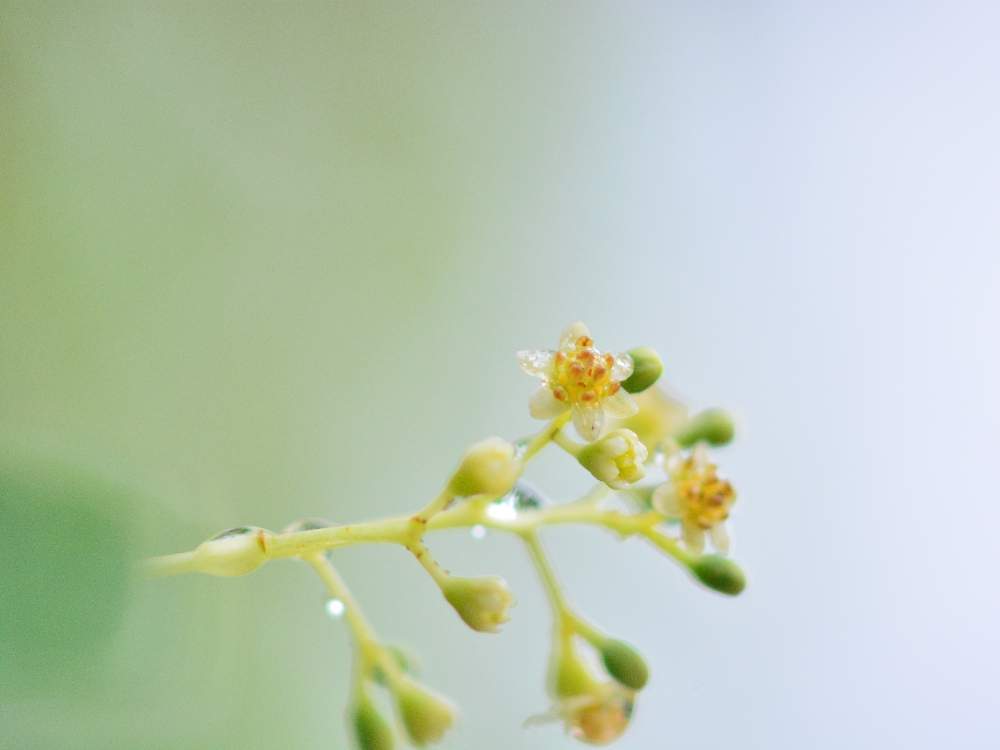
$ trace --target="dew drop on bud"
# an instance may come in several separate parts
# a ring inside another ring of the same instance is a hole
[[[340,619],[344,614],[346,610],[346,606],[343,601],[337,598],[330,598],[325,603],[325,610],[330,618],[336,620]]]
[[[305,518],[294,521],[284,529],[284,533],[294,533],[313,530],[330,527],[335,524],[328,520],[320,518]]]
[[[258,530],[253,527],[234,527],[220,532],[209,539],[208,541],[214,541],[253,533]]]

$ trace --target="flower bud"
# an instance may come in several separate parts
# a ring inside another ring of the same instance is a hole
[[[584,445],[577,455],[578,462],[596,478],[614,489],[622,489],[644,477],[644,463],[648,454],[646,447],[630,429],[618,429],[595,441]]]
[[[452,477],[449,484],[449,490],[457,496],[490,495],[503,495],[511,489],[520,475],[522,467],[520,460],[515,457],[514,445],[498,437],[492,437],[472,445],[463,456],[461,464]]]
[[[240,527],[224,531],[199,545],[194,552],[199,572],[217,576],[240,576],[251,572],[267,561],[272,532],[256,527]]]
[[[627,392],[635,394],[643,391],[654,385],[662,374],[663,366],[662,361],[657,353],[651,347],[638,347],[627,352],[635,365],[631,375],[621,383]]]
[[[369,699],[364,698],[356,706],[353,713],[353,725],[359,750],[393,750],[395,743],[395,738],[390,724],[378,711]]]
[[[447,730],[454,724],[457,712],[449,700],[408,677],[404,677],[394,687],[398,711],[411,742],[418,747],[439,741]]]
[[[649,675],[647,664],[639,652],[630,645],[620,640],[609,639],[602,646],[600,651],[603,663],[609,675],[622,685],[633,690],[640,690],[646,685]]]
[[[513,597],[504,579],[496,576],[474,578],[448,577],[442,585],[442,592],[447,600],[469,627],[476,631],[494,633],[499,631],[499,627],[509,619],[508,610],[513,603]]]
[[[678,443],[683,447],[689,447],[698,442],[703,441],[715,446],[725,445],[732,440],[734,433],[734,425],[731,415],[721,409],[708,409],[695,415],[684,425],[676,436]]]
[[[552,656],[549,678],[552,692],[556,698],[563,699],[593,692],[598,684],[587,666],[579,655],[569,639],[564,639],[556,648]]]
[[[710,554],[701,556],[691,563],[690,568],[699,581],[708,587],[721,593],[736,596],[744,590],[746,583],[746,576],[737,564],[721,555]]]

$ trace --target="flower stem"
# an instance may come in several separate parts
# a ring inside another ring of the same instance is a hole
[[[555,437],[571,418],[571,412],[567,411],[562,414],[551,421],[544,429],[534,436],[526,446],[522,459],[526,463],[530,460],[548,444]]]
[[[382,670],[390,684],[396,684],[401,677],[401,673],[395,661],[382,646],[375,631],[364,615],[358,602],[336,569],[324,554],[313,554],[303,558],[316,572],[324,584],[329,595],[342,601],[345,607],[344,614],[353,635],[357,649],[357,684],[363,687],[364,680],[371,675],[372,667],[377,664]]]
[[[569,604],[537,535],[533,530],[520,535],[539,574],[553,609],[557,633],[564,637],[577,633],[597,647],[606,640],[606,636],[600,631],[577,614]]]

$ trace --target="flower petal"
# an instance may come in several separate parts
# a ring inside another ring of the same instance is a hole
[[[669,517],[679,517],[682,513],[682,504],[679,495],[671,483],[665,483],[657,487],[653,494],[651,500],[653,507],[660,513]]]
[[[547,378],[550,374],[554,352],[546,350],[523,350],[516,353],[518,362],[522,370],[528,374],[536,377]]]
[[[572,348],[577,340],[582,336],[590,337],[590,333],[588,328],[584,323],[577,321],[566,328],[560,336],[559,349]]]
[[[631,356],[626,353],[615,355],[612,366],[611,373],[611,380],[619,382],[626,380],[634,372],[634,362]]]
[[[730,545],[730,538],[724,523],[721,522],[712,527],[710,534],[713,545],[719,553],[724,555],[728,554]]]
[[[682,524],[683,534],[685,545],[693,554],[700,554],[703,552],[705,543],[705,532],[694,522],[685,520]]]
[[[563,413],[568,408],[566,404],[556,399],[551,390],[547,385],[541,385],[534,392],[530,398],[529,403],[529,410],[532,417],[538,419],[551,419]]]
[[[633,415],[638,412],[638,406],[632,396],[623,389],[619,389],[616,393],[603,399],[602,405],[609,415],[616,418],[626,418]]]
[[[574,425],[580,437],[589,442],[599,437],[603,428],[605,419],[604,410],[599,406],[576,404],[573,407],[573,419]]]

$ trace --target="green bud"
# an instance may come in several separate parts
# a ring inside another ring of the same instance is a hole
[[[698,557],[690,566],[693,573],[704,585],[718,592],[735,596],[744,590],[746,583],[746,578],[741,568],[732,561],[720,555],[711,554]]]
[[[463,456],[461,464],[450,480],[449,489],[454,495],[465,497],[484,494],[498,496],[506,493],[513,487],[521,472],[521,461],[515,457],[515,449],[513,445],[498,437],[492,437],[471,446]]]
[[[359,750],[393,750],[395,743],[395,738],[390,724],[377,710],[370,700],[364,699],[355,707],[353,721],[357,743]]]
[[[634,362],[634,368],[632,374],[621,384],[628,393],[639,393],[654,385],[662,374],[663,366],[662,361],[656,351],[649,347],[638,347],[627,352]]]
[[[595,679],[569,639],[565,639],[561,644],[557,645],[552,657],[550,674],[551,686],[556,697],[561,699],[589,693],[595,689]]]
[[[601,648],[601,657],[608,674],[622,685],[634,690],[640,690],[646,685],[649,675],[647,664],[639,652],[630,645],[620,640],[608,639]]]
[[[447,730],[454,724],[456,717],[455,708],[447,699],[410,678],[404,678],[395,685],[395,696],[399,713],[411,742],[418,747],[439,741]]]
[[[256,527],[240,527],[224,531],[198,546],[194,552],[199,572],[217,576],[238,576],[247,574],[255,570],[267,560],[272,536],[270,531]]]
[[[447,578],[441,587],[446,599],[469,627],[476,631],[494,633],[499,631],[499,627],[509,619],[508,611],[513,602],[513,596],[504,579],[496,576],[474,578],[452,577]]]
[[[691,418],[680,430],[676,437],[679,444],[683,447],[689,447],[700,441],[704,441],[714,446],[720,446],[728,443],[732,440],[734,433],[734,425],[731,415],[722,409],[709,409],[699,413]]]

